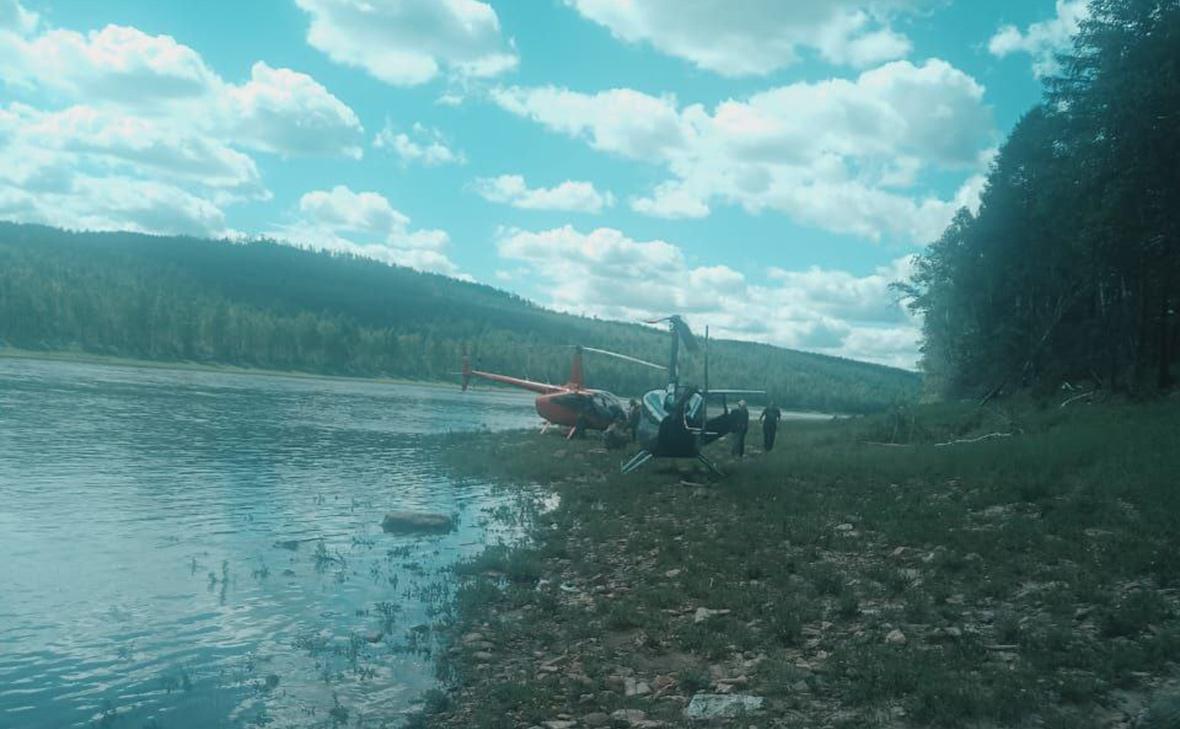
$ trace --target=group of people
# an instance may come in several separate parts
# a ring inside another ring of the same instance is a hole
[[[631,399],[625,418],[619,418],[606,429],[603,435],[604,445],[609,449],[619,449],[636,441],[641,413],[641,406],[638,400]],[[736,457],[744,457],[746,436],[750,426],[750,415],[745,400],[740,400],[735,408],[728,411],[732,455]],[[782,417],[781,411],[773,401],[762,412],[759,418],[763,435],[763,450],[767,452],[772,450],[776,441],[778,425]]]
[[[641,416],[641,406],[638,400],[631,398],[625,418],[619,417],[603,432],[604,445],[609,449],[619,449],[637,440],[639,423]]]
[[[729,411],[730,424],[731,454],[736,457],[744,457],[745,451],[745,440],[749,427],[750,416],[745,400],[740,400],[735,408]],[[772,450],[777,436],[778,425],[782,417],[781,410],[772,401],[762,412],[759,418],[763,433],[763,449],[768,452]]]

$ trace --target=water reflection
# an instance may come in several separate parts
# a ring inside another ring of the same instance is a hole
[[[535,422],[528,398],[516,393],[463,393],[445,388],[0,360],[0,692],[0,726],[16,729],[79,726],[171,727],[316,726],[398,715],[431,681],[430,659],[416,650],[431,643],[427,626],[450,588],[439,568],[505,534],[490,533],[486,514],[506,500],[483,484],[449,482],[432,467],[430,432],[528,426]],[[454,533],[424,538],[383,534],[380,515],[391,508],[438,510],[460,516]]]

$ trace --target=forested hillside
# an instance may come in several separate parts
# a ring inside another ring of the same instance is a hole
[[[1070,53],[1060,59],[1062,74],[1047,80],[1043,103],[1031,110],[1015,128],[993,165],[978,215],[963,211],[920,261],[908,291],[925,320],[924,367],[930,384],[945,396],[988,396],[1008,387],[1054,388],[1068,381],[1142,393],[1171,386],[1180,339],[1180,41],[1180,0],[1095,0]]]
[[[459,368],[464,351],[484,369],[560,382],[566,379],[571,352],[561,345],[582,344],[615,350],[662,362],[667,350],[667,335],[653,328],[554,313],[497,289],[357,258],[311,252],[269,242],[237,243],[119,233],[73,233],[46,227],[0,223],[0,344],[38,350],[79,349],[88,352],[161,361],[194,361],[331,374],[443,379]],[[920,380],[912,372],[750,343],[719,341],[711,346],[710,377],[719,386],[766,389],[786,407],[845,412],[873,411],[916,396]],[[658,373],[623,362],[587,358],[588,383],[630,395],[660,384]],[[686,363],[688,375],[695,377],[700,357]]]

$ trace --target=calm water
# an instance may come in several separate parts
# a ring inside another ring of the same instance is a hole
[[[429,624],[449,593],[445,567],[505,535],[489,524],[491,510],[511,508],[516,500],[483,484],[452,483],[431,464],[437,442],[423,436],[445,430],[525,427],[537,422],[528,397],[515,393],[465,393],[445,388],[159,370],[0,359],[0,728],[17,729],[100,726],[167,729],[260,726],[375,726],[407,709],[432,682],[432,660],[419,649],[430,644]],[[443,537],[386,536],[379,527],[382,513],[398,507],[458,514],[459,528]]]

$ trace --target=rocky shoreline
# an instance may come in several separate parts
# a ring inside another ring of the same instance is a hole
[[[804,424],[788,430],[784,450],[723,464],[732,475],[714,483],[693,468],[658,467],[626,479],[616,475],[618,457],[590,441],[566,443],[528,433],[479,436],[451,465],[476,476],[544,483],[562,498],[557,509],[535,516],[531,541],[516,548],[494,548],[461,569],[456,624],[441,668],[451,690],[434,698],[418,722],[436,727],[654,727],[726,725],[813,727],[874,726],[1133,726],[1149,715],[1152,701],[1170,701],[1180,643],[1180,595],[1159,559],[1129,560],[1092,547],[1165,554],[1172,539],[1144,514],[1155,491],[1111,496],[1120,518],[1095,511],[1073,476],[1051,493],[1030,493],[1026,483],[995,484],[996,459],[1016,460],[1004,475],[1017,474],[1026,450],[993,441],[956,455],[926,450],[920,458],[899,458],[895,450],[867,447],[847,424]],[[1080,437],[1049,428],[1029,438]]]

